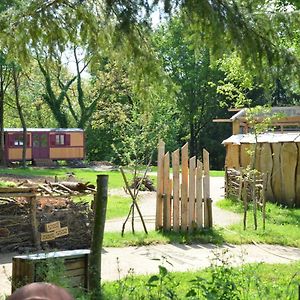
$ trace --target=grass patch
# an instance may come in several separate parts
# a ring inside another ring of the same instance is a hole
[[[211,170],[210,172],[210,176],[213,177],[224,177],[225,175],[225,171],[221,170]]]
[[[25,176],[52,177],[57,176],[59,180],[64,180],[68,177],[67,173],[74,173],[75,178],[80,181],[96,184],[97,175],[105,174],[109,174],[109,188],[122,188],[124,185],[123,179],[121,173],[118,171],[113,171],[101,172],[86,168],[67,168],[63,167],[59,168],[35,168],[30,167],[26,168],[0,168],[0,174],[6,176]],[[132,174],[127,172],[127,175],[129,182],[132,178]]]
[[[165,267],[159,267],[159,271],[156,275],[138,276],[130,274],[125,278],[117,281],[103,283],[104,299],[241,299],[245,300],[252,299],[298,299],[298,286],[300,282],[300,276],[299,272],[300,264],[299,262],[289,264],[288,267],[284,264],[248,264],[241,267],[233,268],[223,260],[221,265],[217,266],[213,264],[210,268],[194,272],[174,272],[170,273]]]
[[[109,220],[111,219],[125,217],[128,213],[132,201],[130,197],[125,197],[114,195],[109,195],[108,198],[106,215],[106,219]],[[94,196],[90,195],[87,195],[83,196],[75,196],[71,199],[75,202],[87,202],[91,203]]]
[[[231,225],[223,233],[224,240],[230,243],[238,244],[255,242],[271,244],[278,244],[288,246],[300,247],[300,209],[294,209],[282,207],[272,203],[267,203],[266,212],[266,230],[262,230],[262,217],[260,212],[258,212],[258,230],[254,230],[254,226],[252,208],[249,209],[247,219],[247,228],[244,232],[242,223]],[[221,208],[226,209],[241,214],[243,213],[243,203],[227,199],[223,199],[216,204]]]
[[[5,181],[0,181],[0,187],[14,187],[17,185],[13,182]]]
[[[171,232],[150,231],[148,235],[142,232],[136,232],[134,235],[130,232],[126,232],[122,238],[120,232],[105,232],[103,244],[106,247],[116,247],[135,246],[148,245],[159,244],[178,243],[182,244],[203,243],[207,243],[222,244],[224,241],[220,230],[215,230],[211,230],[199,231],[192,234],[188,234]]]

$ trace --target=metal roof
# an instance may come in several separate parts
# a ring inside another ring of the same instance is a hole
[[[27,131],[30,132],[67,132],[82,132],[83,130],[84,129],[76,128],[27,128]],[[21,128],[4,128],[4,131],[7,132],[21,132],[24,130]]]
[[[259,134],[257,137],[257,142],[260,143],[271,143],[290,142],[300,142],[300,132],[293,132],[277,133],[269,132],[267,133]],[[244,143],[248,144],[252,144],[255,143],[255,135],[253,134],[236,134],[238,135],[233,135],[222,142],[222,144],[234,144],[239,145]]]
[[[300,116],[300,106],[292,106],[290,107],[272,107],[270,111],[271,112],[265,113],[257,114],[257,117],[262,117],[268,115],[268,116],[271,115],[278,113],[282,113],[284,117],[293,117]],[[247,108],[245,108],[236,113],[229,119],[233,121],[237,119],[244,119],[246,116]]]

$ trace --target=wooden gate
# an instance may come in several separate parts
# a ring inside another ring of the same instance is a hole
[[[181,149],[181,169],[180,166],[180,150],[178,149],[171,154],[172,166],[172,174],[170,174],[170,156],[169,152],[165,153],[165,144],[161,139],[158,146],[158,160],[157,183],[156,221],[156,230],[162,229],[168,231],[172,229],[176,232],[190,232],[196,229],[212,228],[212,205],[210,196],[209,160],[209,153],[203,148],[203,163],[195,157],[188,159],[188,142]]]

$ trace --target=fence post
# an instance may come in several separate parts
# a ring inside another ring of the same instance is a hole
[[[189,226],[189,231],[191,231],[193,230],[193,226],[195,223],[195,174],[196,162],[196,158],[195,156],[189,159],[189,194],[188,198],[189,200],[189,218],[188,216],[189,223],[188,228]]]
[[[156,230],[158,230],[162,228],[163,224],[162,220],[163,206],[163,194],[164,184],[163,180],[164,172],[164,165],[163,160],[165,153],[165,143],[161,140],[159,141],[158,150],[158,158],[157,162],[158,166],[157,175],[157,189],[156,210],[156,222],[155,226]]]
[[[95,211],[93,231],[91,247],[90,259],[89,264],[89,289],[92,293],[92,300],[101,299],[101,253],[104,233],[104,229],[106,216],[107,203],[108,185],[108,175],[97,175],[97,191],[95,199]]]
[[[188,143],[186,143],[182,148],[181,154],[182,158],[182,174],[181,195],[181,231],[185,232],[187,231],[188,221],[188,209],[187,211],[188,203]]]
[[[196,204],[196,215],[197,227],[198,229],[202,229],[203,227],[203,189],[202,191],[203,183],[203,165],[201,161],[199,160],[197,160],[197,164],[196,181],[196,199],[197,197]]]
[[[180,192],[179,194],[180,186],[179,166],[179,149],[178,149],[172,153],[172,157],[173,177],[173,230],[176,232],[180,231],[179,230],[179,202]]]
[[[204,177],[203,181],[204,187],[203,186],[204,196],[204,227],[209,229],[211,221],[209,220],[209,216],[212,215],[209,210],[211,209],[211,205],[208,204],[208,202],[210,198],[210,191],[209,164],[209,152],[205,149],[203,149],[203,157],[204,173]]]
[[[171,197],[170,192],[171,194],[169,173],[170,157],[169,152],[167,152],[164,157],[164,180],[163,178],[164,183],[164,187],[163,191],[164,195],[163,208],[163,229],[166,230],[170,230],[171,228]]]

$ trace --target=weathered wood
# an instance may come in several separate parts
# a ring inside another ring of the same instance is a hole
[[[203,193],[204,197],[203,202],[203,214],[204,212],[203,219],[204,227],[207,228],[209,228],[209,222],[210,224],[209,217],[209,210],[208,206],[209,196],[208,198],[209,193],[208,189],[209,183],[209,177],[208,175],[204,175],[203,178]]]
[[[167,152],[164,157],[164,179],[163,177],[164,187],[163,191],[164,195],[163,212],[163,226],[164,230],[170,230],[171,228],[171,205],[170,200],[171,202],[170,186],[169,169],[170,161],[170,157],[169,152]]]
[[[46,232],[50,232],[55,231],[61,228],[61,226],[60,221],[57,221],[53,222],[45,224],[45,230]]]
[[[239,145],[229,144],[227,145],[226,146],[226,156],[225,163],[226,167],[230,168],[234,168],[238,169],[240,168],[239,155]]]
[[[68,281],[70,281],[73,287],[87,288],[88,266],[88,262],[89,250],[72,250],[70,251],[60,251],[27,255],[17,256],[13,257],[12,262],[12,293],[19,287],[29,283],[40,281],[45,281],[43,274],[39,271],[43,264],[48,263],[61,263],[62,259],[66,271],[64,275],[66,276]]]
[[[148,234],[147,227],[146,229],[146,224],[145,224],[143,216],[137,203],[136,198],[138,194],[133,194],[132,190],[130,189],[129,184],[124,171],[122,167],[120,167],[120,171],[122,175],[124,182],[126,186],[126,188],[130,195],[131,196],[133,205],[132,210],[133,210],[135,206],[137,210],[143,226],[145,233]],[[145,172],[144,177],[146,173],[147,172]]]
[[[204,172],[204,176],[207,176],[207,184],[206,189],[207,193],[206,197],[210,198],[210,176],[209,172],[210,170],[209,153],[206,149],[203,149],[203,162]]]
[[[162,218],[163,208],[163,190],[164,186],[163,177],[164,174],[163,169],[164,167],[163,160],[165,153],[165,143],[161,140],[159,141],[158,150],[158,158],[157,162],[158,166],[157,175],[157,186],[156,207],[156,222],[155,226],[156,230],[162,228],[163,222]]]
[[[104,234],[104,230],[106,215],[107,204],[108,186],[108,175],[97,175],[97,190],[95,208],[95,217],[93,229],[90,258],[89,265],[89,290],[91,293],[91,299],[99,299],[101,296],[101,253],[103,241]]]
[[[207,150],[203,149],[203,161],[204,171],[203,184],[204,204],[204,226],[205,228],[209,228],[210,221],[209,218],[209,206],[208,202],[210,197],[210,188],[209,161],[209,154]]]
[[[188,215],[189,213],[188,220],[188,227],[189,231],[192,231],[196,224],[195,223],[195,188],[196,162],[196,158],[195,156],[191,158],[190,157],[189,164],[189,202]]]
[[[203,166],[201,162],[202,161],[197,160],[196,182],[196,200],[197,198],[196,207],[196,221],[198,229],[202,229],[203,227],[203,193],[202,189],[203,185]]]
[[[297,145],[298,150],[297,151],[298,156],[298,160],[296,172],[296,197],[295,201],[296,207],[300,208],[300,143],[296,143]]]
[[[181,152],[182,160],[181,158],[182,168],[182,175],[181,194],[181,229],[184,233],[185,232],[187,231],[188,221],[188,143],[186,143],[182,148]]]
[[[46,186],[42,184],[39,184],[38,187],[44,191],[46,191],[49,195],[53,195],[53,193],[51,189],[50,189]]]
[[[3,192],[3,194],[13,193],[11,194],[22,193],[35,193],[36,191],[36,189],[31,187],[0,187],[0,192],[1,196]]]
[[[37,198],[35,197],[31,197],[30,200],[30,207],[31,221],[32,231],[33,241],[36,248],[37,249],[39,250],[40,248],[40,243],[38,230],[37,213]]]
[[[249,152],[251,149],[251,145],[247,144],[242,144],[239,146],[240,150],[240,164],[242,168],[247,168],[245,167],[250,166],[251,160],[251,156],[250,158]]]
[[[277,203],[281,203],[282,199],[283,199],[282,188],[282,182],[281,163],[280,159],[281,149],[281,143],[273,143],[272,146],[273,166],[273,168],[271,178],[272,189],[274,196],[275,199]]]
[[[55,236],[56,238],[65,236],[69,234],[69,230],[68,227],[62,227],[62,228],[55,230]]]
[[[264,174],[272,174],[273,166],[273,161],[271,145],[268,143],[263,143],[261,147],[261,151],[260,156],[261,156],[260,163],[260,171]],[[274,200],[273,192],[271,182],[271,176],[267,176],[267,181],[265,182],[266,186],[265,185],[266,190],[265,195],[267,200],[272,201]]]
[[[247,214],[248,206],[247,191],[247,187],[248,183],[245,179],[243,182],[242,196],[244,212],[243,217],[243,226],[244,230],[246,230],[247,224]]]
[[[51,231],[53,232],[42,232],[41,235],[41,242],[49,241],[54,240],[55,240],[56,236],[56,235],[55,231]]]
[[[295,182],[296,174],[296,170],[298,155],[298,149],[295,143],[284,143],[281,148],[281,172],[283,187],[282,185],[283,191],[283,198],[284,204],[288,205],[288,206],[292,207],[295,201],[296,195],[296,187]]]
[[[180,187],[179,164],[179,149],[178,149],[172,153],[172,158],[173,178],[173,230],[176,232],[180,231],[179,230],[179,225],[180,227],[179,220],[180,217],[179,212],[179,207]]]

